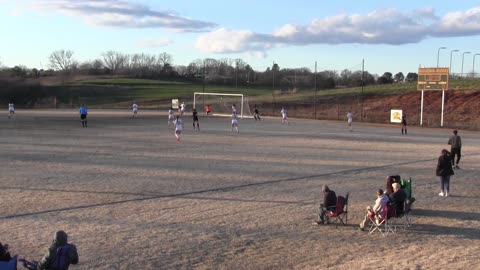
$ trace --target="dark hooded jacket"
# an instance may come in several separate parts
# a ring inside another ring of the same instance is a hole
[[[56,231],[54,239],[46,254],[38,264],[38,270],[67,270],[70,264],[77,264],[79,259],[76,247],[72,244],[68,244],[67,239],[68,241],[67,234],[63,231]],[[59,268],[58,257],[61,252],[66,252],[67,262],[59,265],[61,265]]]

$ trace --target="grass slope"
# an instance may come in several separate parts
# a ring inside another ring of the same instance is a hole
[[[289,102],[310,99],[315,95],[314,90],[302,90],[294,92],[288,92],[266,88],[249,88],[241,87],[237,88],[230,86],[206,85],[203,91],[203,84],[197,84],[181,82],[126,78],[102,78],[77,81],[69,84],[54,86],[49,88],[49,94],[56,97],[61,103],[76,103],[83,99],[88,99],[88,104],[93,105],[110,104],[135,100],[151,101],[166,100],[174,98],[191,98],[195,92],[240,93],[250,96],[255,96],[257,100],[271,100],[273,94],[278,101]],[[363,93],[363,95],[391,95],[415,91],[417,91],[416,83],[397,83],[399,84],[379,85],[370,85],[363,88],[358,87],[318,90],[316,94],[318,98],[325,97],[340,97],[343,95],[357,95]],[[480,88],[480,80],[476,79],[465,79],[463,80],[454,80],[450,81],[450,89],[476,89]]]

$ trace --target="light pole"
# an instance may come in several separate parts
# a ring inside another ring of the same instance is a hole
[[[452,54],[453,52],[457,52],[460,50],[451,50],[450,55],[450,59],[449,72],[449,76],[451,73],[452,59]]]
[[[480,55],[480,54],[475,54],[473,56],[473,61],[472,74],[472,78],[475,78],[475,57],[478,55]]]
[[[440,50],[445,49],[447,49],[447,47],[439,47],[437,53],[437,69],[439,66],[439,56]]]
[[[463,70],[464,60],[464,56],[465,54],[469,54],[472,52],[463,52],[462,57],[462,62],[461,75],[462,79],[463,77]]]

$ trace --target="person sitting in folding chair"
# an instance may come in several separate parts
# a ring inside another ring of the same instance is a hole
[[[335,211],[337,202],[337,197],[334,191],[329,189],[328,185],[323,185],[322,189],[324,196],[324,200],[323,204],[320,205],[318,215],[319,219],[313,223],[318,225],[328,223],[328,219],[327,212],[330,212]]]
[[[392,183],[393,188],[393,192],[389,196],[389,200],[395,204],[396,210],[396,215],[399,216],[403,214],[404,209],[404,205],[406,197],[405,191],[401,188],[400,184],[396,183]]]
[[[11,260],[12,258],[8,250],[9,246],[7,244],[3,245],[0,241],[0,261],[7,262]]]
[[[53,269],[58,270],[67,270],[70,264],[77,264],[79,260],[77,251],[76,246],[67,242],[68,238],[67,234],[61,230],[55,233],[54,239],[52,243],[47,252],[41,260],[40,262],[32,261],[31,262],[24,259],[20,259],[20,260],[25,268],[33,270],[40,270],[44,269],[49,270]]]
[[[387,195],[385,195],[382,189],[378,189],[376,193],[377,198],[373,207],[369,206],[367,206],[367,212],[363,221],[359,224],[360,230],[364,230],[366,225],[375,217],[376,213],[384,213],[385,211],[384,209],[386,208],[389,201],[389,199]]]
[[[17,268],[17,256],[12,257],[10,254],[8,244],[1,245],[3,244],[1,242],[0,244],[0,269],[3,270],[16,270]]]

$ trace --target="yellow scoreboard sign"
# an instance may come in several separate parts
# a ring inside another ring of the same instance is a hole
[[[449,72],[449,68],[419,68],[418,73],[418,79],[417,90],[448,90]]]

